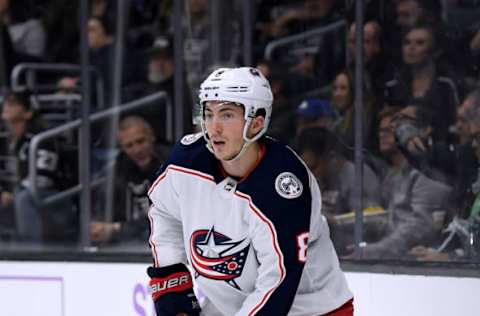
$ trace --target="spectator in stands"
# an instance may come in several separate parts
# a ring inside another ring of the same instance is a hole
[[[275,18],[270,25],[266,25],[264,31],[270,38],[278,38],[305,31],[312,28],[328,24],[327,20],[332,21],[332,16],[336,14],[336,1],[332,0],[304,0],[300,6],[293,7],[287,10],[280,16]]]
[[[116,17],[116,6],[115,1],[109,0],[90,0],[91,5],[90,9],[91,11],[91,15],[102,19],[108,23],[108,28],[113,28]]]
[[[398,145],[409,162],[410,165],[418,170],[431,179],[450,183],[450,179],[455,179],[457,173],[456,169],[454,150],[454,145],[434,138],[435,131],[434,120],[435,115],[431,110],[422,106],[414,105],[410,105],[405,107],[397,114],[393,123],[396,125],[395,132]]]
[[[472,70],[470,76],[473,77],[473,81],[477,83],[480,82],[480,76],[479,72],[480,66],[480,26],[476,24],[476,30],[475,34],[472,35],[470,40],[468,44],[469,52],[472,57],[471,56],[470,69]]]
[[[364,35],[363,49],[364,57],[364,65],[365,69],[364,74],[364,80],[366,84],[366,89],[378,99],[383,98],[383,86],[386,80],[392,77],[394,70],[393,64],[387,60],[383,50],[382,39],[382,28],[378,22],[373,20],[365,22],[363,31]],[[353,73],[355,69],[356,45],[356,30],[355,23],[352,23],[349,30],[348,37],[348,47],[349,69]]]
[[[257,63],[256,68],[268,79],[273,95],[272,114],[269,126],[269,136],[270,136],[287,144],[290,143],[295,136],[292,132],[295,128],[295,122],[292,117],[295,111],[291,101],[289,99],[289,80],[290,79],[288,75],[280,66],[268,61],[262,60]]]
[[[91,65],[99,70],[99,74],[103,79],[106,95],[110,94],[113,75],[114,45],[114,39],[112,30],[107,21],[103,18],[92,16],[88,22],[88,41],[90,52],[90,59]],[[106,97],[106,100],[110,100],[110,97]],[[111,103],[107,101],[107,105]]]
[[[478,160],[475,155],[475,151],[472,145],[472,136],[470,132],[470,121],[469,117],[470,113],[474,108],[476,103],[480,101],[480,90],[478,89],[469,93],[457,110],[457,119],[455,125],[454,131],[457,137],[454,146],[455,161],[454,163],[456,172],[454,183],[454,214],[450,218],[456,215],[465,218],[473,202],[473,194],[471,185],[477,178]]]
[[[297,115],[297,121],[296,132],[297,138],[305,129],[315,127],[321,127],[330,131],[333,130],[337,115],[330,102],[326,100],[312,99],[308,99],[301,102],[296,111]]]
[[[339,117],[335,125],[335,132],[344,143],[349,147],[354,147],[354,102],[355,98],[354,91],[354,81],[351,73],[347,71],[343,71],[338,73],[333,83],[332,92],[332,103],[336,110]],[[363,137],[364,147],[370,149],[375,148],[376,140],[374,133],[376,106],[377,108],[375,98],[364,89],[364,102]]]
[[[386,163],[386,166],[380,166],[385,169],[380,174],[381,176],[380,180],[382,184],[382,189],[381,193],[382,201],[382,205],[386,206],[391,198],[392,193],[392,184],[390,180],[395,173],[400,171],[402,167],[406,162],[406,159],[400,150],[396,143],[394,129],[392,126],[392,119],[401,109],[401,107],[386,107],[378,114],[379,120],[379,127],[378,131],[379,145],[379,151],[382,161]]]
[[[387,107],[380,115],[380,127],[379,131],[380,151],[390,166],[382,182],[382,195],[383,205],[387,212],[387,220],[377,229],[381,234],[379,240],[367,244],[363,249],[363,258],[400,258],[406,255],[410,248],[421,242],[432,242],[436,233],[433,219],[436,212],[444,212],[448,209],[449,196],[452,188],[442,182],[436,181],[426,176],[421,172],[410,165],[397,145],[395,135],[396,131],[404,123],[399,121],[400,117],[411,116],[411,110],[403,109],[398,112]]]
[[[0,88],[3,92],[9,85],[10,81],[10,77],[11,71],[16,63],[16,56],[13,49],[13,46],[7,26],[1,23],[0,24],[0,33],[1,31],[0,38]]]
[[[345,67],[345,34],[343,28],[338,28],[326,33],[322,36],[315,39],[307,39],[306,43],[300,44],[307,48],[291,70],[292,73],[304,78],[305,84],[309,84],[308,78],[314,79],[315,84],[314,88],[321,88],[328,84],[333,80],[336,73]],[[324,0],[306,0],[301,9],[291,11],[294,16],[297,14],[300,18],[289,23],[290,34],[296,34],[308,31],[315,28],[325,27],[339,21],[341,17],[339,13],[340,6],[338,1]],[[299,92],[303,92],[304,90],[299,90]]]
[[[125,101],[130,101],[161,91],[165,91],[172,105],[175,105],[175,96],[174,77],[175,63],[173,51],[172,36],[163,36],[157,37],[148,52],[148,62],[146,72],[141,82],[131,84],[124,89],[125,97]],[[165,104],[156,104],[145,111],[141,113],[153,127],[157,141],[165,140],[165,126],[156,129],[158,122],[165,122],[166,113],[165,108]],[[187,133],[193,129],[192,124],[192,117],[193,103],[189,89],[185,79],[183,89],[183,118],[184,132]]]
[[[15,167],[16,159],[9,156],[8,135],[5,124],[0,124],[0,203],[0,240],[11,240],[15,236],[14,206],[14,197],[13,192],[18,179],[17,173]]]
[[[37,185],[38,198],[42,199],[56,193],[61,189],[62,181],[64,177],[62,171],[63,162],[58,142],[50,140],[40,144],[34,158],[37,171],[37,180],[36,184],[31,183],[29,165],[29,147],[33,136],[45,129],[42,121],[32,109],[29,92],[9,92],[5,95],[2,112],[2,118],[10,133],[8,148],[10,157],[17,160],[17,165],[13,166],[18,172],[18,181],[14,187],[2,193],[2,197],[10,195],[7,200],[13,200],[18,240],[37,242],[72,238],[76,228],[75,223],[76,214],[69,199],[64,199],[45,205],[39,204],[32,192],[32,186]]]
[[[13,43],[14,50],[19,54],[24,55],[24,59],[31,57],[41,58],[45,55],[46,33],[43,24],[39,19],[33,18],[32,7],[29,1],[23,0],[0,0],[0,23],[7,25],[9,33]]]
[[[163,12],[166,8],[166,1],[158,0],[144,0],[140,1],[136,1],[130,6],[129,23],[130,28],[136,29],[146,27],[151,27],[157,17],[159,13]],[[163,28],[164,32],[168,28]]]
[[[469,128],[469,124],[468,115],[469,111],[473,108],[474,104],[479,96],[479,89],[469,94],[464,100],[462,104],[458,107],[457,111],[456,122],[454,127],[454,131],[457,136],[457,140],[460,145],[466,145],[466,144],[470,145],[472,140]]]
[[[103,104],[107,107],[111,106],[114,58],[114,38],[112,28],[106,16],[101,17],[93,16],[88,19],[88,41],[90,57],[90,63],[98,72],[94,79],[99,77],[103,80],[104,94]],[[138,79],[138,68],[135,63],[138,61],[137,52],[131,49],[127,46],[124,51],[123,64],[122,79],[121,83],[122,87],[132,82],[133,80]],[[78,87],[79,82],[79,77],[69,76],[58,80],[61,84],[65,83],[64,79],[69,82],[67,85],[73,84]],[[96,90],[92,90],[92,100],[97,100],[99,104],[93,104],[92,109],[96,110],[102,103],[95,94]]]
[[[385,101],[390,104],[401,105],[417,104],[426,107],[435,115],[433,122],[435,128],[433,139],[447,141],[449,137],[449,127],[454,125],[457,105],[460,104],[458,90],[454,80],[447,75],[445,75],[435,62],[433,54],[435,50],[435,44],[434,31],[430,26],[422,25],[414,27],[405,33],[402,53],[404,65],[395,75],[394,79],[387,82],[385,86]]]
[[[473,180],[470,184],[468,190],[464,196],[465,201],[469,202],[462,205],[458,204],[456,206],[458,209],[454,217],[449,223],[444,231],[444,239],[443,243],[435,248],[432,248],[427,244],[419,242],[419,246],[413,248],[410,253],[418,259],[425,261],[468,260],[478,262],[480,259],[480,248],[479,244],[480,238],[480,172],[470,174],[474,175]],[[478,89],[468,96],[474,100],[468,108],[467,113],[469,129],[470,133],[471,145],[477,160],[477,169],[480,162],[480,93]]]
[[[480,242],[480,168],[477,171],[477,177],[472,184],[472,192],[475,197],[470,211],[468,215],[468,219],[471,225],[471,230],[474,236],[474,249],[476,260],[480,259],[480,247],[478,243]],[[480,162],[480,90],[475,91],[475,100],[473,105],[468,112],[469,122],[469,127],[472,140],[472,144],[477,160],[477,167]]]
[[[139,116],[127,116],[119,123],[118,140],[122,152],[116,159],[114,210],[114,217],[113,222],[95,221],[90,224],[92,241],[101,243],[114,242],[139,241],[143,243],[147,240],[149,231],[147,213],[150,204],[147,193],[156,170],[164,161],[168,153],[166,148],[155,147],[155,141],[153,131],[149,124]]]
[[[216,20],[212,19],[210,13],[208,0],[187,0],[186,5],[188,14],[184,15],[185,34],[189,35],[185,37],[184,48],[184,54],[185,66],[187,70],[187,80],[189,87],[198,87],[209,71],[211,67],[221,65],[235,65],[241,57],[241,32],[240,28],[241,22],[239,19],[241,16],[239,5],[240,1],[220,1],[216,2],[217,13]],[[215,41],[211,31],[216,27],[216,31]],[[191,91],[191,95],[196,97],[198,91]],[[213,25],[216,21],[218,27]]]
[[[385,46],[387,50],[387,54],[394,64],[400,63],[402,59],[401,50],[404,33],[411,28],[421,23],[427,23],[436,27],[439,27],[440,18],[439,17],[440,9],[438,1],[426,0],[397,0],[394,5],[395,7],[396,19],[394,25],[390,25],[389,28],[390,32],[387,34]]]
[[[338,140],[336,136],[327,130],[321,127],[311,127],[303,130],[298,138],[297,147],[298,152],[316,178],[322,193],[322,212],[327,218],[331,227],[334,243],[339,253],[345,254],[346,249],[345,247],[353,241],[353,234],[352,227],[344,227],[337,225],[337,221],[335,216],[348,213],[353,211],[355,206],[354,189],[354,183],[355,167],[353,163],[345,158],[345,151],[347,150]],[[380,188],[378,178],[369,166],[365,164],[364,167],[363,190],[362,195],[365,209],[373,208],[377,208],[381,205],[379,196]]]
[[[79,1],[50,0],[45,9],[43,21],[47,32],[46,59],[48,62],[59,63],[76,63],[79,59],[79,46],[80,40],[79,23],[72,23],[72,18],[77,16],[79,11]]]

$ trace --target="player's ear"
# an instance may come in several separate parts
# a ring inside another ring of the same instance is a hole
[[[265,124],[265,119],[264,117],[259,115],[260,116],[255,117],[253,120],[250,128],[252,135],[255,135],[262,130]]]

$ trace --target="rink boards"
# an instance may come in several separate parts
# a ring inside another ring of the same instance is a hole
[[[79,316],[83,315],[154,316],[153,309],[147,289],[147,279],[145,275],[147,264],[133,263],[85,263],[63,262],[28,262],[0,261],[0,315],[21,316],[33,314],[39,316]],[[349,284],[355,295],[356,316],[395,315],[423,315],[449,316],[453,315],[478,316],[478,293],[480,293],[480,278],[468,277],[455,277],[375,273],[346,272]]]

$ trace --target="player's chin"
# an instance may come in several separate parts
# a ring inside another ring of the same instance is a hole
[[[230,155],[226,154],[228,153],[223,152],[219,152],[215,151],[215,157],[219,160],[225,160],[223,161],[229,160]]]
[[[235,154],[228,152],[224,150],[220,150],[218,151],[214,151],[215,153],[215,157],[219,160],[228,161],[232,159],[235,155]]]

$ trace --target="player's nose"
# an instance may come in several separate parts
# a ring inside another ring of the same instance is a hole
[[[217,135],[220,135],[223,130],[223,124],[219,118],[218,117],[214,117],[212,120],[212,128],[213,132]]]

